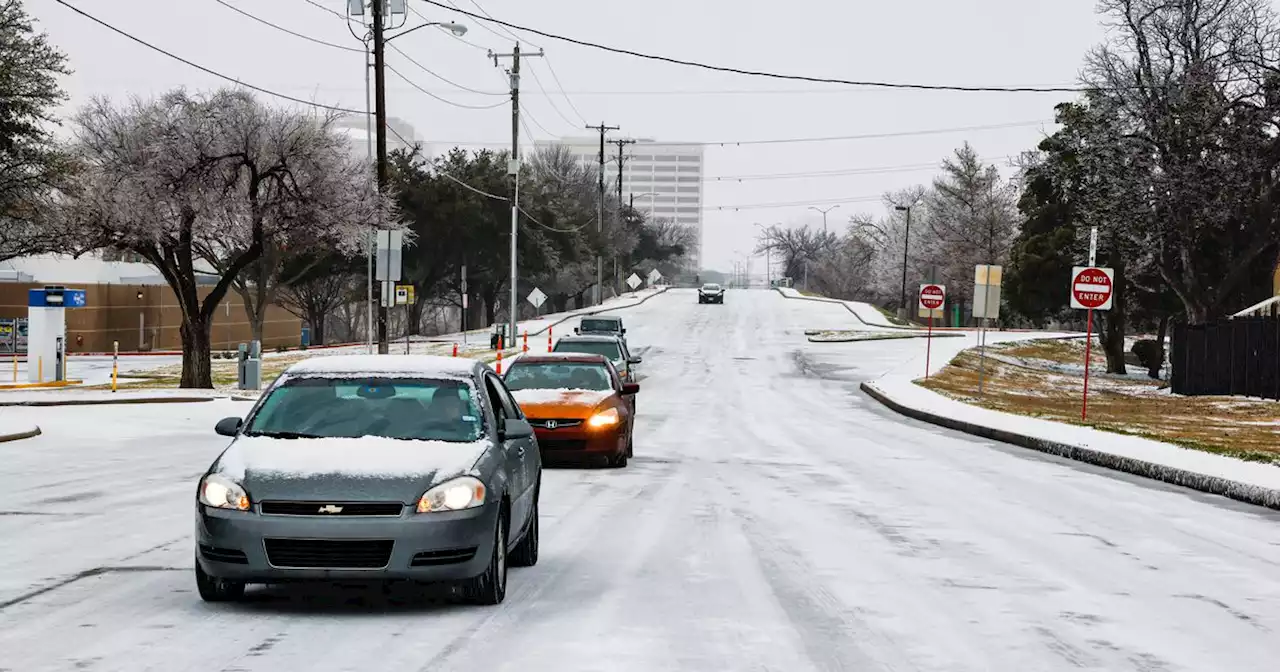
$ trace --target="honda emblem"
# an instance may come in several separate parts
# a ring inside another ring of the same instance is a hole
[[[558,423],[554,420],[548,420],[545,424],[546,428],[550,430],[554,430],[558,427]]]

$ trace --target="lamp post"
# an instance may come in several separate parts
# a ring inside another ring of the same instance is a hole
[[[907,320],[908,313],[906,299],[906,285],[911,217],[912,208],[921,204],[922,200],[918,200],[912,204],[905,206],[896,206],[893,208],[897,211],[906,213],[906,225],[904,239],[904,252],[902,268],[901,294],[900,299],[899,317],[904,320]]]
[[[831,211],[840,207],[838,204],[830,207],[824,210],[815,206],[810,206],[809,209],[822,213],[824,225],[823,230],[825,235],[827,232],[827,214]]]

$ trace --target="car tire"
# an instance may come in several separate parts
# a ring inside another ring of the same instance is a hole
[[[201,566],[197,559],[195,565],[196,582],[199,595],[204,602],[225,602],[238,600],[243,596],[245,589],[245,582],[217,578],[207,574]]]
[[[628,440],[626,452],[626,457],[630,458],[634,456],[633,450],[634,440],[633,434],[628,436]]]
[[[625,468],[628,463],[628,453],[624,452],[611,458],[608,463],[609,467],[617,469]]]
[[[531,514],[531,520],[524,536],[510,555],[510,566],[517,567],[530,567],[537,564],[539,551],[539,519],[537,498],[535,494],[535,500]]]
[[[506,545],[507,523],[505,513],[500,512],[495,527],[495,538],[489,562],[484,572],[466,582],[463,591],[467,600],[475,604],[489,606],[501,604],[505,598],[507,575],[507,558]]]

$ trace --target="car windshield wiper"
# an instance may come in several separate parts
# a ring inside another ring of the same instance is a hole
[[[246,431],[245,436],[262,436],[272,438],[294,439],[305,438],[323,438],[316,435],[298,432],[284,431]]]

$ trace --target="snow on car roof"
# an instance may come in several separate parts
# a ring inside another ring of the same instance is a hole
[[[576,362],[580,363],[595,362],[602,363],[609,360],[602,354],[564,351],[554,352],[522,355],[520,359],[513,362],[512,366],[522,362],[534,363],[547,362]]]
[[[473,359],[423,355],[367,355],[342,355],[310,358],[294,364],[287,369],[286,373],[292,375],[325,374],[357,375],[364,374],[391,374],[401,376],[470,376],[477,364]]]
[[[561,337],[557,342],[621,342],[620,337],[610,334],[581,334]]]

